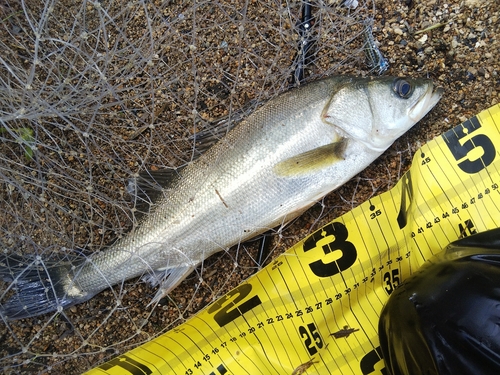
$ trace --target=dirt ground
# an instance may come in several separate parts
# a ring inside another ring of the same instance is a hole
[[[395,142],[393,146],[367,169],[341,188],[330,194],[295,221],[271,237],[264,265],[309,233],[370,198],[393,187],[410,165],[414,152],[422,145],[470,117],[500,102],[500,4],[495,0],[377,0],[373,34],[380,44],[380,50],[390,63],[387,75],[433,78],[435,84],[444,88],[444,96],[435,108],[416,126]],[[171,301],[164,301],[153,310],[145,307],[155,290],[137,280],[132,280],[113,290],[107,290],[87,302],[73,307],[63,316],[41,317],[0,324],[0,362],[5,374],[77,374],[104,362],[180,324],[216,298],[233,288],[256,271],[259,242],[254,241],[226,254],[218,254],[208,259],[198,273],[187,278],[170,296]],[[369,74],[361,54],[351,65],[343,66],[337,73]],[[249,97],[239,96],[240,104],[253,98],[264,100],[253,92],[259,88],[252,86],[252,78],[247,78],[239,89]],[[154,145],[153,157],[148,160],[147,167],[160,167],[167,164],[161,157],[165,145]],[[226,113],[207,101],[200,107],[206,119],[215,118]],[[157,115],[157,122],[170,120],[156,107],[146,111],[138,110],[137,117]],[[110,232],[92,240],[92,248],[97,249],[119,234]],[[133,81],[145,77],[128,77],[122,85],[133,85],[134,90],[148,89],[148,85]],[[200,80],[210,79],[208,65],[204,62],[199,64],[205,68],[198,73]],[[165,58],[171,60],[178,52],[174,46],[165,49]],[[82,149],[63,161],[69,165],[77,160]],[[138,170],[131,153],[126,163],[130,170]],[[0,20],[8,16],[8,8],[0,3]],[[124,179],[129,170],[123,169],[111,172]],[[273,91],[283,91],[286,87],[282,82],[273,86]],[[75,235],[85,237],[89,232],[76,228]],[[73,222],[56,223],[63,228],[71,228]],[[169,113],[182,112],[183,108],[168,108]],[[130,33],[139,28],[143,26],[130,24]],[[316,65],[316,70],[321,70],[328,59]],[[115,301],[116,295],[121,295],[121,304],[117,307]],[[51,238],[57,237],[58,229],[47,234]],[[108,196],[123,202],[123,195]],[[214,83],[214,93],[224,91]],[[178,96],[190,99],[189,93],[184,92]],[[259,74],[266,75],[255,68],[255,82]],[[141,138],[134,138],[127,134],[135,145]],[[220,63],[215,55],[209,55],[215,59],[214,66]],[[263,4],[261,14],[269,12]],[[203,275],[203,283],[199,284],[199,274]],[[80,175],[75,174],[71,179],[77,181]],[[237,33],[234,29],[220,32]],[[186,137],[186,128],[179,131]],[[122,233],[129,229],[124,223]]]

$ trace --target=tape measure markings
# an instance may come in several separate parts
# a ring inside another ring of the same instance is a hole
[[[306,288],[309,288],[317,301],[317,299],[315,290],[310,285],[315,281],[315,277],[313,280],[302,262],[298,262],[294,261],[294,265],[292,267],[289,262],[287,262],[288,268],[287,270],[290,275],[293,275],[293,280],[295,283],[295,285],[289,285],[288,281],[291,277],[285,277],[282,273],[283,268],[278,268],[284,284],[286,285],[288,290],[293,289],[296,291],[294,292],[290,292],[290,296],[292,296],[293,301],[305,301],[308,299],[304,293]],[[297,277],[298,275],[305,276],[307,283],[300,282]],[[298,269],[302,269],[302,273],[298,272],[297,273]],[[302,320],[304,323],[304,319],[302,316]],[[295,308],[298,308],[297,304]],[[297,297],[294,295],[298,295]]]
[[[437,224],[441,222],[440,216],[444,219],[446,219],[450,217],[449,211],[452,215],[456,215],[463,222],[469,219],[471,209],[466,201],[467,200],[477,207],[472,208],[478,213],[477,217],[481,219],[482,217],[483,211],[479,211],[479,206],[488,211],[488,207],[483,200],[485,196],[491,193],[491,191],[488,187],[484,187],[482,191],[478,189],[479,183],[475,184],[473,181],[469,180],[467,185],[471,186],[464,189],[467,193],[467,197],[465,201],[464,198],[466,194],[462,194],[462,197],[458,199],[453,199],[450,206],[451,210],[447,210],[440,207],[441,209],[440,215],[434,214],[434,224]],[[420,221],[425,223],[425,227],[429,228],[433,226],[432,220],[426,219],[426,215],[421,210],[421,216],[415,219],[415,222]],[[466,219],[459,213],[465,209],[469,209],[467,213],[469,217]],[[419,225],[420,231],[416,233],[421,233],[424,229],[424,225]],[[475,190],[479,192],[473,196],[470,191]],[[433,214],[432,209],[429,209],[428,212]],[[435,203],[439,205],[439,201]],[[493,215],[489,214],[490,218]],[[476,201],[476,195],[478,198]]]
[[[458,214],[459,211],[455,203],[454,205],[452,201],[451,203],[453,208],[451,210],[452,214]],[[420,218],[425,218],[426,215],[422,211],[420,208],[421,215]],[[427,221],[427,227],[429,227],[429,225],[433,225],[431,221]],[[446,213],[446,216],[449,216],[448,211],[444,211],[443,214]],[[464,188],[464,190],[466,190],[468,194],[470,194],[469,189]],[[422,226],[420,229],[419,227],[419,232],[422,232],[423,230]],[[440,202],[438,201],[435,202],[440,206]],[[431,208],[427,211],[432,212]],[[461,185],[466,187],[465,183]],[[446,191],[448,189],[443,189],[443,191]],[[430,207],[428,206],[430,205],[426,204],[427,207]],[[440,207],[442,211],[443,211],[442,207]],[[419,219],[415,219],[416,222]],[[424,200],[423,197],[422,200]]]
[[[240,354],[240,353],[247,357],[250,362],[254,365],[253,368],[259,368],[258,364],[255,364],[253,359],[247,355],[244,350],[240,346],[240,341],[229,341],[235,339],[236,336],[229,333],[228,329],[225,326],[226,335],[229,336],[229,339],[223,341],[219,336],[217,345],[215,347],[212,342],[212,344],[209,348],[212,353],[215,351],[221,355],[227,354],[227,357],[232,358],[231,364],[234,364],[233,368],[232,372],[237,373],[243,373],[251,374],[251,370],[248,369],[243,366],[236,356]],[[234,345],[239,349],[234,351],[229,350],[230,345]],[[237,365],[237,369],[235,368]],[[221,359],[222,362],[222,356]]]
[[[425,188],[425,192],[430,192],[432,196],[431,200],[436,202],[441,208],[441,205],[448,205],[452,199],[456,194],[460,194],[460,192],[456,190],[457,186],[453,184],[451,180],[446,173],[444,169],[452,170],[452,166],[449,162],[444,165],[441,162],[432,167],[438,168],[439,178],[428,163],[426,163],[427,167],[426,169],[422,168],[417,168],[415,172],[416,172],[417,185],[421,187]],[[428,203],[428,198],[424,194],[424,189],[418,189],[417,193],[416,201],[421,201],[425,203],[426,210],[423,212],[421,205],[417,205],[420,215],[413,215],[417,217],[425,216],[426,212],[431,211],[431,209]],[[445,156],[443,154],[434,156],[434,152],[428,151],[433,154],[432,162],[437,158]],[[428,184],[432,181],[434,185],[434,189]]]
[[[176,333],[183,336],[178,338],[171,338],[174,343],[185,351],[190,353],[193,352],[192,348],[183,348],[182,339],[188,337],[193,342],[197,340],[200,342],[207,342],[210,353],[199,348],[199,356],[195,357],[190,354],[192,366],[195,370],[190,367],[185,367],[185,374],[193,374],[194,371],[202,369],[205,364],[211,364],[211,354],[213,355],[215,350],[216,356],[220,351],[218,348],[220,341],[219,341],[217,346],[214,346],[212,340],[208,340],[201,332],[193,333],[194,325],[190,324],[185,326],[188,330],[177,331]],[[247,355],[240,346],[238,342],[237,345],[240,350],[240,353],[244,354],[252,362],[252,358],[247,356]],[[176,358],[182,358],[183,351],[175,354]],[[207,322],[202,320],[202,324],[210,326]],[[216,363],[223,362],[223,360],[219,355],[220,360]],[[180,365],[185,365],[187,363],[179,362]],[[166,347],[171,347],[172,345],[165,344]],[[238,364],[238,360],[235,360],[234,364]],[[214,365],[210,365],[211,369],[215,367]]]
[[[476,203],[476,197],[482,197],[483,193],[479,191],[479,187],[476,187],[478,193],[474,197],[470,197],[469,202],[463,201],[461,207],[463,209],[467,209],[470,214],[469,217],[474,217],[476,222],[478,222],[484,227],[487,221],[491,221],[492,217],[492,213],[490,210],[489,205],[485,204],[484,198],[478,198]],[[465,229],[469,229],[469,234],[475,233],[472,231],[473,227],[469,225],[472,223],[470,218],[465,221],[465,225],[461,231],[462,233]],[[484,196],[490,193],[485,193],[490,190],[485,190]],[[471,211],[476,212],[472,215]],[[497,216],[498,214],[498,208],[497,210]]]
[[[177,338],[172,335],[168,335],[170,336],[161,342],[163,343],[157,342],[155,343],[163,349],[163,353],[160,356],[164,362],[168,370],[175,371],[175,367],[183,364],[180,360],[179,354],[180,350],[184,350],[188,353],[191,358],[192,362],[196,362],[191,352],[192,352],[191,347],[185,349],[185,345],[181,344]],[[148,345],[143,346],[144,351],[153,352],[153,350],[147,350],[152,346]],[[173,341],[176,345],[168,345],[168,341]],[[149,343],[152,344],[156,342],[154,341]],[[165,360],[164,358],[169,358],[169,360]]]
[[[274,302],[265,287],[261,279],[255,281],[260,284],[260,288],[266,295],[268,300],[272,306],[272,308],[266,308],[263,306],[261,306],[263,312],[270,311],[270,310],[274,311],[276,310]],[[278,339],[280,345],[285,345],[293,341],[289,336],[289,332],[285,330],[287,343],[284,342],[282,338],[278,333],[275,326],[271,325],[273,332],[274,337]],[[260,321],[256,311],[253,311],[254,319],[257,320],[256,326],[258,330],[260,330],[265,327],[265,323]],[[275,357],[278,357],[278,351],[275,345],[275,341],[268,335],[266,335],[268,340],[271,344],[271,347],[275,354]],[[293,363],[292,362],[289,352],[285,351],[286,356],[289,364]],[[277,295],[283,303],[280,305],[286,305],[285,301],[283,301],[282,297],[278,292]],[[295,350],[295,355],[299,356],[296,348],[292,346],[293,350]],[[263,349],[267,357],[267,351],[265,348]],[[273,282],[268,280],[267,279],[268,285]],[[262,332],[266,332],[265,330]]]
[[[438,205],[439,209],[443,210],[438,201],[431,199],[425,199],[425,194],[423,189],[419,189],[415,201],[416,208],[413,220],[414,227],[411,232],[411,237],[415,239],[420,234],[425,232],[433,227],[432,221],[429,221],[429,216],[433,217],[434,221],[437,226],[431,233],[435,238],[434,244],[440,242],[438,238],[439,234],[444,232],[442,226],[438,224],[442,223],[440,220],[436,222],[436,215],[433,211],[433,206]],[[433,256],[434,252],[426,236],[422,237],[426,242],[423,248],[419,245],[418,241],[415,242],[416,247],[419,251],[420,256],[417,260],[417,264],[418,266],[428,258],[425,253],[430,251]],[[432,192],[428,184],[429,179],[425,175],[421,174],[422,185],[428,189],[426,191]],[[441,185],[442,190],[446,192],[448,188]],[[434,174],[431,178],[435,179]],[[422,202],[419,204],[416,202]]]
[[[305,310],[306,314],[312,313],[315,315],[322,315],[313,319],[313,321],[322,323],[316,328],[320,333],[322,329],[323,324],[327,327],[323,331],[329,331],[333,329],[329,325],[337,325],[338,322],[329,320],[323,307],[323,303],[328,298],[326,291],[332,285],[325,285],[322,280],[317,278],[313,281],[307,276],[310,281],[309,287],[311,288],[313,299],[308,298],[304,295],[303,301],[306,302]],[[325,340],[319,332],[317,336],[323,343]],[[301,262],[302,271],[307,275],[307,271]],[[322,285],[318,288],[312,288],[313,283]],[[322,342],[318,347],[321,349],[325,346]],[[307,324],[308,327],[312,327],[313,322]],[[310,355],[314,355],[315,353],[312,354],[309,347]],[[304,332],[300,335],[304,337]],[[331,310],[331,305],[329,305],[329,309]],[[310,331],[313,328],[309,328]]]
[[[209,343],[206,335],[202,335],[195,328],[192,324],[187,324],[182,331],[178,331],[178,337],[170,337],[170,341],[171,339],[181,351],[179,352],[187,351],[189,355],[193,361],[200,361],[200,358],[195,358],[192,353],[193,353],[195,348],[201,353],[205,361],[209,360],[204,352],[197,343],[205,342]],[[186,332],[189,331],[189,334]],[[196,341],[193,339],[196,338]],[[176,353],[177,355],[180,353]]]
[[[357,248],[362,248],[362,251],[366,252],[361,254],[360,258],[363,258],[363,255],[366,256],[366,260],[369,262],[370,266],[367,270],[372,270],[371,278],[375,275],[374,271],[376,267],[373,262],[373,257],[369,256],[372,243],[375,241],[373,236],[365,238],[363,231],[359,226],[359,220],[354,221],[354,222],[360,235],[359,237],[363,245]],[[358,257],[358,261],[363,277],[362,281],[366,286],[366,283],[369,279],[365,271],[368,267],[364,267],[362,261]],[[382,257],[378,249],[379,255],[379,264],[382,262]],[[357,273],[354,267],[350,267],[353,274]],[[396,233],[392,232],[394,234],[395,242],[397,237]],[[387,252],[388,259],[390,257],[389,250]],[[365,217],[366,224],[369,225],[368,221]],[[385,206],[382,200],[381,204]],[[382,302],[379,298],[379,302],[383,303]],[[403,238],[404,242],[407,240]],[[398,254],[400,254],[399,249],[398,250]],[[377,267],[380,267],[378,264]],[[359,283],[359,281],[356,282]]]
[[[144,348],[144,350],[148,353],[150,357],[154,358],[153,360],[151,359],[148,360],[144,359],[143,361],[148,363],[148,368],[151,369],[155,368],[155,371],[158,371],[159,369],[156,364],[159,362],[163,364],[161,365],[165,365],[169,366],[168,362],[163,359],[156,351],[153,351],[148,348]],[[141,359],[143,358],[137,358],[136,361]],[[150,347],[153,346],[152,344]],[[133,357],[133,354],[132,356],[129,357]]]
[[[498,210],[500,204],[499,165],[495,145],[500,143],[500,133],[496,119],[487,116],[500,116],[500,104],[423,146],[413,158],[413,166],[389,192],[373,197],[350,212],[319,229],[279,257],[268,266],[180,327],[112,361],[133,374],[151,373],[156,370],[155,374],[177,373],[189,375],[207,374],[212,375],[248,373],[298,374],[324,371],[330,373],[373,375],[384,370],[377,334],[379,314],[389,295],[418,267],[454,239],[500,225]]]
[[[182,331],[178,333],[184,336],[184,340],[188,340],[192,343],[192,347],[196,347],[202,355],[202,360],[214,367],[211,363],[211,355],[213,355],[214,349],[210,347],[212,347],[212,341],[208,336],[201,331],[202,327],[198,327],[197,325],[191,324],[188,323],[186,326],[191,328],[191,331],[196,333],[196,335],[188,334]],[[199,345],[205,341],[205,348],[208,344],[208,349],[212,349],[209,353],[203,350],[203,348]],[[212,330],[212,334],[209,336],[217,337],[217,335],[210,326],[209,330]],[[205,321],[203,327],[205,330],[209,326]],[[202,362],[198,359],[197,364],[201,365]],[[182,340],[178,341],[179,346],[183,346],[181,345]],[[197,360],[195,358],[191,356],[193,360]],[[196,337],[196,340],[193,338]]]
[[[252,284],[245,283],[236,289],[239,293],[237,298],[221,308],[216,314],[226,314],[226,318],[230,318],[229,321],[221,319],[213,318],[218,320],[219,326],[223,327],[226,332],[226,336],[228,336],[225,341],[221,341],[223,337],[218,337],[221,346],[227,349],[232,345],[236,345],[241,353],[247,356],[247,353],[240,346],[241,339],[248,340],[246,332],[244,332],[233,322],[237,317],[242,316],[247,324],[247,327],[251,327],[244,315],[245,311],[241,311],[239,309],[251,311],[258,306],[261,306],[261,299],[254,295],[240,305],[240,307],[231,309],[238,301],[246,298],[252,290]],[[237,312],[237,314],[233,317],[231,312]],[[203,320],[204,324],[210,326],[207,322]],[[232,331],[238,332],[239,334],[233,334]],[[218,309],[213,309],[214,313]],[[232,327],[231,332],[228,327]],[[212,305],[212,307],[217,307],[216,305]],[[272,341],[270,341],[273,349]]]
[[[357,326],[351,324],[347,324],[342,327],[342,329],[346,329],[345,327],[353,328],[357,329],[364,334],[364,338],[366,338],[366,341],[370,343],[371,348],[375,347],[375,344],[372,339],[372,335],[368,332],[368,330],[372,331],[377,328],[373,326],[373,322],[370,318],[365,312],[364,309],[360,309],[359,313],[354,312],[351,307],[348,312],[351,312],[357,323]],[[358,334],[353,333],[354,338],[359,342],[360,338]],[[346,316],[345,323],[349,322],[349,320]],[[344,341],[347,343],[350,345],[350,341]],[[351,353],[354,349],[350,347],[350,348]],[[364,343],[360,342],[360,346]],[[329,334],[331,335],[334,333],[332,332]]]
[[[348,289],[344,290],[340,290],[336,287],[336,283],[332,283],[333,288],[335,288],[335,299],[340,301],[341,305],[343,302],[343,297],[346,293],[351,299],[351,291],[349,285],[352,285],[353,289],[357,289],[356,295],[357,293],[357,302],[359,305],[359,288],[353,286],[355,285],[360,285],[360,282],[356,281],[356,278],[354,272],[351,267],[350,271],[352,275],[351,279],[350,277],[351,284],[350,284],[343,278],[343,285]],[[346,309],[344,307],[342,310],[343,315],[341,320],[336,317],[332,320],[335,322],[346,321],[350,321],[345,315]],[[363,331],[369,340],[370,336],[365,331],[364,325],[360,323],[360,318],[356,315],[355,318],[359,325],[360,324]],[[369,284],[363,283],[365,286],[366,289]],[[350,307],[351,306],[347,307],[347,311],[350,311]],[[373,303],[369,307],[373,309]],[[334,314],[333,306],[331,308]],[[368,279],[366,277],[365,283]],[[325,288],[323,285],[323,291]],[[358,260],[359,263],[359,257]]]
[[[112,360],[98,367],[93,371],[103,372],[106,374],[115,375],[113,374],[119,375],[123,374],[123,369],[124,369],[134,375],[137,374],[143,375],[147,375],[152,374],[152,370],[148,366],[144,365],[145,360],[141,357],[136,356],[132,353],[127,353],[127,355],[123,355]],[[136,361],[131,357],[136,357],[137,359]]]
[[[378,228],[373,228],[369,225],[367,216],[363,214],[363,219],[369,227],[370,234],[373,239],[372,243],[375,245],[377,252],[379,256],[379,261],[383,257],[380,249],[379,242],[382,242],[386,245],[381,247],[384,249],[388,249],[389,246],[386,235],[387,231],[383,232],[380,221],[387,218],[387,216],[383,214],[383,211],[372,203],[372,200],[376,199],[372,199],[367,201],[370,203],[369,211],[375,211],[375,213],[372,212],[370,215],[370,219],[376,221]],[[395,239],[396,237],[394,231],[389,227],[389,233],[393,233]],[[372,248],[365,248],[368,254],[371,252]],[[375,231],[373,229],[379,229]]]
[[[319,289],[317,290],[324,291],[327,289],[323,283],[322,279],[318,279],[318,281],[322,284],[323,284],[321,288],[317,288]],[[338,291],[338,290],[335,284],[333,284],[329,287],[331,288],[332,286],[336,289],[335,292],[336,294]],[[343,285],[347,287],[347,280],[344,279],[343,281]],[[333,321],[335,322],[340,319],[334,319]],[[319,299],[317,295],[315,295],[317,300]],[[322,311],[322,313],[324,317],[324,313]],[[332,242],[330,241],[329,241],[330,243]],[[317,240],[316,242],[318,242]],[[314,287],[313,289],[315,289]],[[344,318],[345,320],[345,317]],[[358,320],[359,322],[359,319]]]
[[[440,209],[444,213],[449,211],[453,214],[458,214],[458,210],[453,209],[455,199],[453,198],[460,194],[468,193],[468,190],[463,180],[456,179],[462,183],[456,184],[448,176],[440,179],[436,174],[431,171],[420,168],[417,171],[417,185],[427,188],[425,189],[418,189],[415,199],[416,211],[413,219],[415,223],[420,222],[429,223],[428,219],[424,221],[423,219],[427,217],[429,213],[435,217],[432,206],[438,205]],[[442,199],[429,199],[425,193],[430,192],[434,198],[436,194],[429,185],[431,182],[440,188]],[[439,168],[440,176],[444,175],[446,172],[441,163],[437,163],[434,167]],[[422,233],[424,230],[424,226],[418,225],[416,233]],[[452,168],[451,162],[447,164],[448,167]],[[434,204],[429,203],[434,201]]]
[[[272,373],[271,368],[275,373],[279,370],[275,367],[275,362],[268,357],[268,352],[257,335],[249,334],[243,331],[242,334],[245,333],[242,339],[248,343],[247,348],[248,349],[241,351],[248,359],[249,355],[248,351],[250,348],[258,355],[255,357],[260,359],[259,363],[255,363],[256,367],[260,368],[263,374]],[[254,350],[256,349],[256,345],[255,341],[257,341],[262,349],[261,352]],[[268,341],[268,345],[274,346],[272,341]],[[284,345],[288,345],[290,344],[285,342]],[[264,354],[259,356],[259,352],[260,353]],[[247,326],[252,327],[251,324]],[[264,362],[264,358],[266,359]]]
[[[444,196],[440,199],[446,201],[444,200],[452,201],[452,197],[461,196],[464,191],[478,184],[475,182],[473,183],[469,182],[468,186],[464,183],[458,185],[461,189],[457,191],[457,185],[450,181],[450,178],[453,177],[460,181],[463,180],[463,176],[459,176],[458,171],[450,165],[452,167],[449,171],[444,171],[441,164],[438,164],[441,170],[441,175],[448,181],[449,185],[448,189],[443,189]],[[462,138],[455,131],[451,132],[456,136],[452,139],[449,135],[451,131],[449,131],[442,136],[445,141],[448,149],[444,151],[441,143],[438,148],[442,153],[444,158],[446,158],[445,152],[450,153],[450,149],[454,147],[462,147],[459,142]],[[485,177],[467,174],[467,179],[482,179]],[[488,149],[489,151],[494,150],[491,141],[485,141],[488,137],[483,139],[484,143],[491,145]],[[436,182],[436,186],[441,184],[440,179],[433,175],[433,177]],[[468,134],[469,137],[477,137],[484,134]],[[474,129],[475,131],[481,127],[478,122]],[[453,190],[453,194],[448,193],[449,189]],[[467,155],[461,155],[461,158],[467,157]],[[485,163],[482,163],[481,168],[484,168]],[[452,177],[450,171],[455,171]],[[453,144],[455,141],[459,146]],[[424,177],[423,180],[426,184],[426,180]],[[453,152],[451,152],[451,155],[455,156]],[[489,178],[488,172],[485,171],[488,176]],[[433,194],[435,198],[437,194]],[[431,149],[430,152],[434,152]],[[464,162],[460,162],[459,165]]]
[[[477,116],[475,116],[464,122],[459,126],[447,132],[443,135],[445,142],[448,146],[451,153],[457,162],[457,166],[464,172],[472,174],[478,172],[483,169],[493,161],[495,157],[495,149],[489,136],[481,132],[473,134],[482,127]],[[471,161],[469,153],[478,153],[482,148],[483,155]],[[457,133],[458,127],[462,128],[462,134]]]
[[[258,280],[257,282],[261,284],[261,288],[264,292],[268,298],[267,299],[273,307],[268,309],[261,305],[262,312],[267,314],[267,325],[273,325],[273,329],[276,336],[282,345],[287,345],[287,343],[284,343],[281,337],[276,330],[276,326],[274,324],[274,317],[270,319],[269,314],[270,310],[276,311],[273,300],[269,295],[264,285],[274,285],[271,277],[269,280]],[[254,330],[256,325],[258,330],[259,329],[264,327],[265,323],[259,320],[258,312],[254,311],[254,319],[258,321],[253,325],[248,322],[250,329]],[[281,302],[281,306],[286,306],[293,302],[295,307],[295,300],[291,299],[288,303],[284,301],[277,287],[280,284],[275,282],[274,286],[275,292]],[[292,344],[294,339],[291,339],[287,330],[287,337]],[[276,316],[276,320],[283,320],[283,316]],[[284,283],[284,278],[280,270],[281,281]],[[273,345],[272,345],[275,350],[273,341],[270,337],[269,340]],[[287,356],[291,362],[291,359],[287,352]],[[297,329],[296,325],[294,329]]]
[[[288,351],[283,351],[286,353],[281,353],[278,349],[282,345],[286,345],[285,347],[293,346],[293,338],[287,333],[286,337],[280,336],[277,331],[277,327],[274,323],[272,326],[273,332],[273,337],[267,336],[267,339],[273,348],[274,354],[273,358],[280,358],[281,363],[288,363],[289,366],[292,366],[293,360]],[[265,326],[263,322],[259,321],[258,317],[255,315],[256,325],[250,325],[249,330],[254,330],[259,326],[263,328]],[[267,360],[273,364],[273,371],[278,372],[278,368],[275,368],[275,362],[268,358],[268,352],[265,345],[263,345],[262,350],[265,354]],[[294,349],[296,357],[300,354],[295,347]],[[287,355],[286,356],[287,361],[284,361],[283,355]],[[275,345],[277,338],[280,345]],[[256,334],[253,338],[259,338]],[[294,328],[297,329],[297,327]]]
[[[176,353],[167,346],[155,340],[150,342],[151,346],[146,346],[143,348],[149,352],[147,353],[156,353],[161,359],[164,362],[166,367],[171,371],[174,371],[175,367],[181,364],[181,361],[176,357]],[[167,360],[164,358],[170,358]],[[175,359],[176,360],[170,360]]]
[[[356,326],[351,324],[346,324],[346,327],[351,327],[359,329],[365,334],[361,336],[357,332],[353,332],[353,336],[361,343],[360,348],[363,348],[363,352],[368,352],[374,349],[378,344],[373,341],[373,323],[370,318],[360,309],[357,310],[361,310],[356,312],[352,310],[346,311],[343,317],[346,323],[351,322],[354,318],[360,326]],[[349,367],[352,370],[353,361],[356,357],[355,353],[362,355],[359,349],[354,348],[350,345],[352,341],[350,335],[349,338],[340,337],[339,339],[335,339],[335,342],[339,348],[340,352],[345,360]],[[360,319],[359,313],[363,313],[362,319]],[[366,341],[361,342],[362,338]],[[352,319],[349,315],[353,315]]]
[[[210,327],[211,332],[208,334],[201,333],[201,327],[197,328],[194,324],[188,322],[188,324],[181,326],[184,328],[175,330],[176,335],[171,335],[170,340],[177,345],[175,345],[165,342],[164,345],[167,348],[176,347],[179,352],[175,354],[176,358],[181,358],[183,352],[185,351],[189,353],[192,365],[195,369],[199,369],[206,363],[211,364],[211,358],[206,349],[207,344],[213,354],[213,342],[218,335],[215,332],[211,326],[204,321],[202,321],[203,327]],[[204,351],[199,345],[204,342],[206,343]],[[186,374],[194,370],[190,369],[186,369]],[[193,356],[193,352],[198,353],[198,356]],[[196,347],[199,351],[192,350]],[[186,343],[190,343],[189,347],[187,347]]]

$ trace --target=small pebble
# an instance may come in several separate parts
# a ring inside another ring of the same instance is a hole
[[[428,39],[428,35],[427,34],[423,34],[418,40],[421,44],[425,44]]]
[[[393,30],[393,32],[397,35],[403,35],[403,31],[402,29],[398,27],[394,27]]]

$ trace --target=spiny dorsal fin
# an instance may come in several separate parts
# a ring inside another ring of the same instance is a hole
[[[230,115],[224,116],[213,121],[208,128],[193,135],[188,139],[194,143],[195,153],[193,161],[194,160],[215,144],[221,139],[245,118],[249,116],[252,113],[262,104],[255,100],[250,100],[241,107],[241,108],[233,110]]]
[[[177,178],[181,169],[185,167],[178,167],[180,168],[172,169],[148,170],[140,172],[136,178],[129,179],[127,187],[127,191],[133,198],[136,210],[142,213],[147,213],[151,205],[156,202],[161,195],[164,189],[168,189],[173,180]]]
[[[298,176],[327,167],[335,163],[344,159],[343,155],[347,144],[347,139],[343,137],[340,141],[328,144],[292,157],[277,164],[274,168],[275,174],[282,176]]]

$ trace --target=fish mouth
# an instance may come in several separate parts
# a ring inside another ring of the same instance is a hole
[[[427,89],[419,98],[415,103],[409,110],[408,115],[414,122],[418,122],[422,118],[438,103],[444,92],[443,88],[439,87],[435,89],[432,81],[428,81]]]

